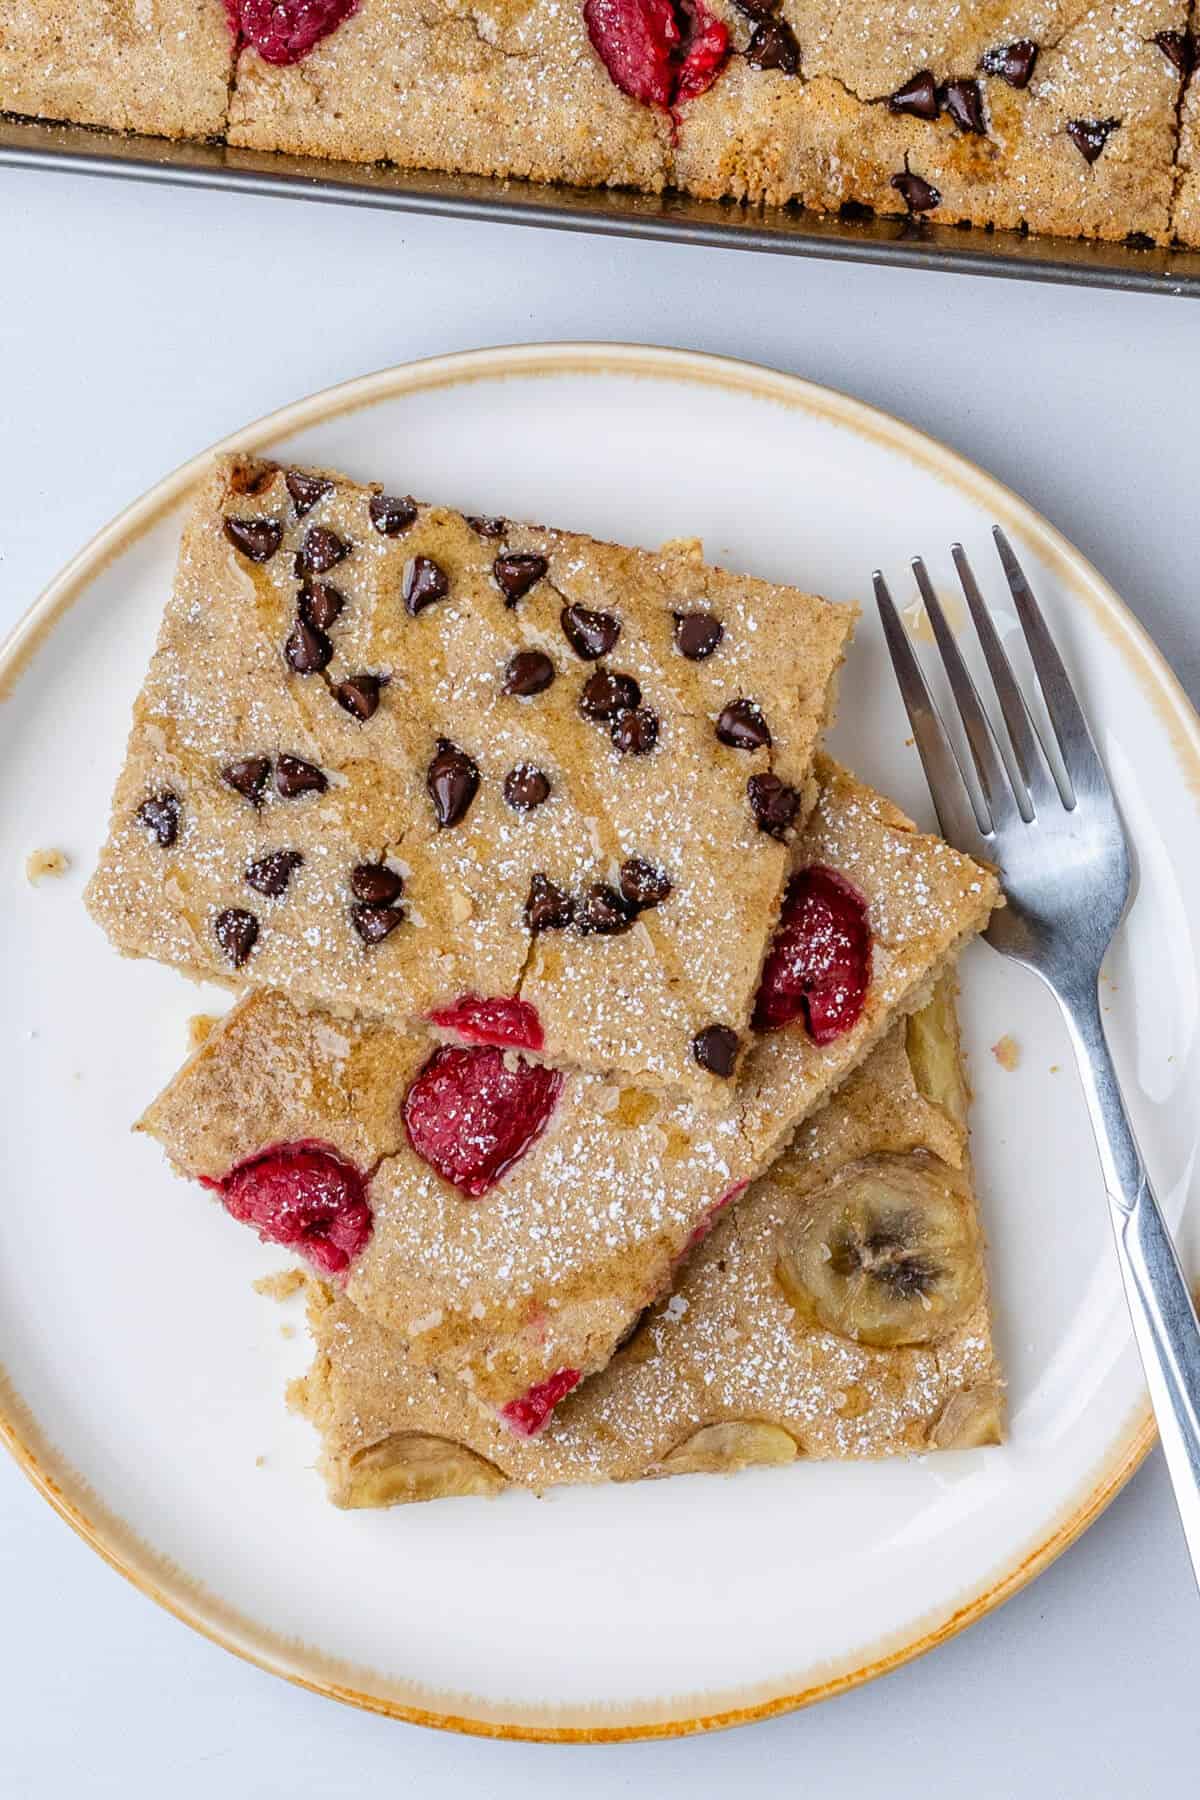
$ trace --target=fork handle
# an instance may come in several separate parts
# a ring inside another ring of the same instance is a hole
[[[1073,1042],[1105,1182],[1112,1225],[1125,1292],[1194,1573],[1200,1583],[1200,1327],[1179,1259],[1152,1187],[1131,1126],[1103,1030],[1098,993],[1094,989],[1075,999],[1060,995]]]

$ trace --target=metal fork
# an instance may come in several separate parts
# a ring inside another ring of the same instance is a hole
[[[952,555],[1008,734],[1002,748],[920,557],[912,565],[979,781],[973,796],[881,572],[873,583],[887,643],[944,836],[957,848],[999,868],[1008,905],[995,913],[985,935],[994,948],[1034,971],[1056,996],[1068,1027],[1094,1132],[1125,1291],[1194,1571],[1200,1582],[1200,1329],[1181,1267],[1135,1140],[1103,1030],[1099,997],[1101,961],[1127,908],[1131,882],[1130,858],[1122,823],[1094,740],[1036,599],[1004,533],[995,526],[994,537],[1067,778],[1061,788],[961,545],[952,546]]]

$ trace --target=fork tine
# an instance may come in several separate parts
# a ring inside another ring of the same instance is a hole
[[[913,559],[912,568],[933,630],[994,827],[1013,823],[1020,812],[991,727],[973,680],[933,588],[923,560],[919,557]],[[1026,806],[1031,816],[1032,809],[1026,796]]]
[[[991,821],[979,816],[953,745],[949,739],[882,573],[876,570],[873,577],[875,595],[888,648],[943,835],[954,846],[977,855],[984,850],[983,838],[991,829]]]
[[[1035,809],[1045,810],[1052,805],[1061,804],[1061,798],[1022,692],[961,544],[954,543],[951,552],[992,680],[1001,712],[1006,725],[1017,770]],[[1014,782],[1019,806],[1023,797]]]
[[[1106,775],[1089,728],[1060,655],[1024,573],[1002,529],[994,525],[993,534],[1066,771],[1074,793],[1068,805],[1073,806],[1081,791],[1105,794],[1109,791]]]

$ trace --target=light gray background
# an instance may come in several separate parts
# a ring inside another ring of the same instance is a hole
[[[860,396],[932,432],[1031,498],[1109,577],[1155,636],[1194,697],[1200,697],[1198,586],[1200,303],[613,241],[13,172],[0,175],[0,630],[7,629],[66,558],[120,507],[217,436],[299,395],[397,361],[478,345],[542,339],[607,338],[680,345],[761,360]],[[246,1667],[159,1611],[85,1548],[0,1455],[0,1788],[10,1800],[67,1796],[282,1797],[400,1793],[424,1797],[651,1794],[658,1800],[732,1793],[922,1796],[965,1789],[974,1800],[1136,1797],[1186,1789],[1200,1780],[1199,1611],[1158,1454],[1102,1519],[1043,1579],[960,1639],[883,1681],[815,1710],[707,1739],[597,1748],[526,1746],[445,1737],[353,1712]]]

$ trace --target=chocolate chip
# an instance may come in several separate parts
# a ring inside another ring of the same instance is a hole
[[[799,70],[801,58],[800,46],[790,26],[782,19],[770,18],[757,25],[745,53],[745,59],[752,66],[764,71],[776,70],[788,75],[795,75]]]
[[[433,559],[423,555],[418,555],[407,563],[404,570],[402,591],[405,607],[410,616],[416,616],[427,606],[445,597],[449,591],[449,580],[443,568]]]
[[[619,638],[621,623],[614,615],[593,611],[578,605],[569,605],[562,610],[560,621],[566,637],[578,656],[584,660],[596,660],[610,652]]]
[[[234,761],[222,768],[221,775],[226,784],[241,794],[256,807],[262,805],[263,791],[270,773],[270,761],[264,757],[248,757]]]
[[[331,480],[297,470],[290,470],[285,473],[285,484],[298,517],[306,515],[326,493],[332,491],[334,485]]]
[[[383,862],[374,863],[364,862],[355,866],[351,873],[350,884],[354,896],[361,902],[374,906],[389,905],[400,897],[404,887],[403,876]]]
[[[982,92],[978,82],[973,79],[957,79],[947,84],[942,91],[942,101],[945,109],[959,129],[967,133],[986,135],[986,124]]]
[[[416,521],[418,510],[417,505],[410,496],[398,497],[385,494],[373,494],[369,500],[368,509],[371,522],[378,533],[390,537],[402,534]]]
[[[252,519],[226,518],[223,527],[225,536],[241,554],[256,563],[265,563],[276,553],[282,540],[283,531],[281,523],[268,518]]]
[[[270,484],[279,465],[267,462],[238,464],[229,471],[228,484],[231,491],[240,494],[256,494]]]
[[[800,805],[801,794],[772,774],[762,773],[751,777],[746,787],[751,809],[760,830],[782,840],[794,820]]]
[[[549,656],[539,650],[526,650],[515,653],[507,663],[501,691],[508,696],[531,697],[544,691],[549,687],[555,678],[555,667]]]
[[[382,683],[378,676],[368,673],[363,673],[346,679],[334,686],[333,691],[334,698],[343,709],[361,722],[369,720],[378,708]]]
[[[1015,89],[1023,89],[1029,84],[1038,55],[1038,46],[1032,40],[1022,39],[1006,45],[993,48],[984,55],[981,66],[986,73],[1000,77]]]
[[[619,892],[607,883],[595,882],[588,887],[576,912],[576,925],[583,934],[618,935],[629,929],[635,918]]]
[[[1088,164],[1094,164],[1102,152],[1110,135],[1118,128],[1120,121],[1114,118],[1102,120],[1073,120],[1066,125],[1066,132]]]
[[[1189,31],[1165,30],[1154,34],[1153,41],[1181,76],[1186,79],[1196,64],[1196,40]]]
[[[594,720],[608,720],[620,713],[638,707],[641,700],[640,686],[633,676],[606,670],[597,670],[588,679],[583,687],[579,704],[584,717]]]
[[[350,917],[355,930],[366,945],[376,945],[382,941],[403,922],[406,915],[404,907],[366,904],[356,904],[350,908]]]
[[[729,747],[750,751],[771,746],[771,734],[759,705],[753,699],[741,698],[726,706],[719,715],[715,728],[718,739]]]
[[[907,81],[888,98],[887,104],[890,111],[899,114],[909,114],[925,120],[933,120],[937,118],[939,110],[937,87],[933,74],[928,70],[922,70]]]
[[[285,643],[284,655],[288,664],[294,672],[304,675],[318,672],[324,669],[332,658],[333,648],[329,638],[321,631],[306,623],[303,618],[298,617]]]
[[[493,575],[505,598],[506,606],[513,607],[546,574],[549,565],[546,557],[533,553],[509,553],[497,557],[493,564]]]
[[[613,744],[620,753],[641,755],[649,753],[657,743],[659,732],[659,717],[653,710],[646,706],[618,714],[612,721],[610,731]]]
[[[723,626],[715,616],[708,612],[698,611],[694,612],[674,612],[674,641],[677,649],[685,658],[695,661],[705,660],[715,651],[723,636]]]
[[[308,529],[295,558],[295,571],[298,576],[325,573],[346,557],[349,547],[337,533],[326,527],[316,525]]]
[[[941,193],[931,184],[915,173],[905,171],[892,176],[890,184],[903,198],[910,213],[916,215],[932,210],[941,204]]]
[[[714,1023],[697,1033],[692,1040],[692,1054],[698,1064],[718,1077],[727,1078],[734,1074],[739,1046],[738,1034],[730,1027]]]
[[[170,790],[166,790],[156,795],[148,797],[137,808],[136,819],[152,833],[161,847],[168,848],[174,844],[177,837],[181,806],[179,796]]]
[[[543,872],[533,874],[524,911],[525,925],[535,934],[545,930],[565,929],[571,922],[574,915],[574,903],[571,897],[547,878]]]
[[[465,752],[445,738],[439,738],[437,751],[428,767],[426,785],[434,807],[439,828],[454,827],[466,814],[478,790],[479,774],[476,764]]]
[[[505,778],[503,790],[506,803],[516,811],[531,811],[545,802],[551,792],[551,783],[546,774],[534,765],[523,763],[513,768]]]
[[[664,871],[640,857],[631,857],[622,863],[620,871],[620,890],[627,905],[638,911],[660,905],[672,892],[672,882]]]
[[[323,793],[329,784],[321,769],[303,759],[287,754],[281,754],[276,761],[275,782],[278,793],[285,798],[295,797],[307,792]]]
[[[240,968],[247,959],[254,947],[259,934],[259,922],[254,914],[239,908],[228,908],[219,913],[214,922],[214,932],[219,944],[234,968]]]
[[[282,850],[268,854],[249,865],[245,871],[245,881],[257,891],[267,897],[279,897],[285,892],[295,869],[301,866],[304,859],[301,852],[288,850]]]
[[[345,605],[345,596],[330,584],[321,581],[302,587],[297,597],[297,609],[301,618],[320,631],[327,631],[342,613]]]
[[[735,0],[738,9],[748,18],[754,21],[759,21],[770,18],[776,11],[780,0]]]
[[[468,516],[465,523],[481,537],[488,539],[497,539],[504,537],[507,527],[507,521],[502,517]]]

